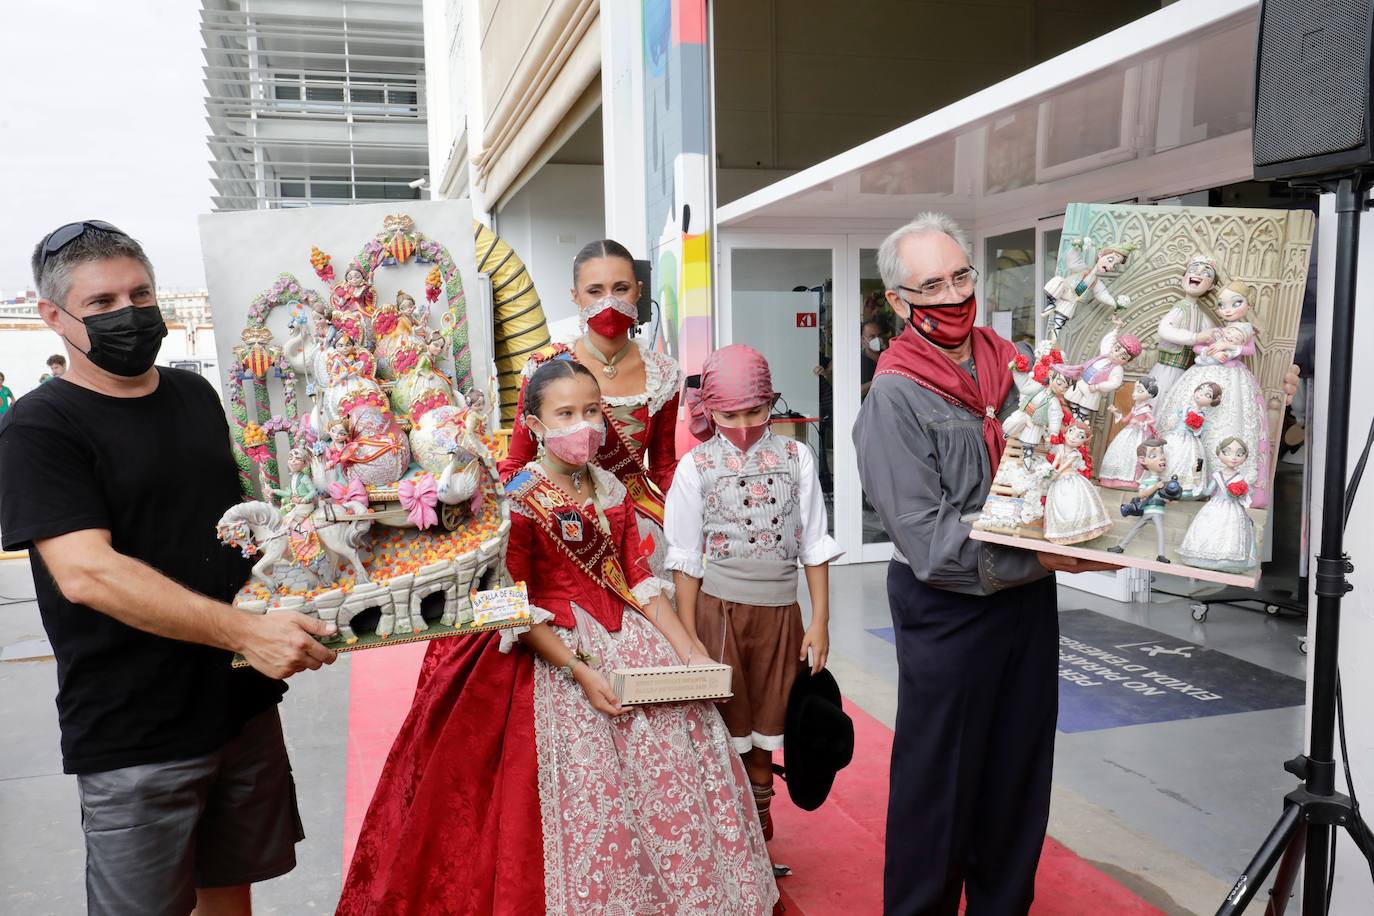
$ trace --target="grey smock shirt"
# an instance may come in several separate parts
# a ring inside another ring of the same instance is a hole
[[[971,595],[986,595],[1048,576],[1034,552],[971,540],[971,527],[988,495],[993,475],[983,437],[983,419],[898,375],[876,375],[853,431],[863,489],[895,547],[894,560],[908,565],[918,580],[933,587]],[[998,414],[1003,421],[1018,407],[1018,390],[1013,386]],[[1007,371],[999,365],[990,371]]]

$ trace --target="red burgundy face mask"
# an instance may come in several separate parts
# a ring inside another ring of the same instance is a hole
[[[589,306],[579,306],[579,312],[588,327],[605,338],[617,339],[637,323],[637,304],[611,296],[606,296]]]
[[[587,320],[587,326],[603,337],[612,340],[617,339],[628,331],[635,323],[634,319],[626,316],[617,311],[608,309]]]
[[[932,343],[944,349],[952,349],[959,346],[969,337],[977,316],[976,294],[971,294],[960,303],[935,306],[916,306],[904,299],[911,311],[908,322],[915,331]]]

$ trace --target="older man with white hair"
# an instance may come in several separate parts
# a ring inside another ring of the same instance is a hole
[[[1053,571],[1105,567],[970,540],[970,522],[982,506],[1004,445],[1000,421],[1017,408],[1017,395],[1007,368],[1019,350],[987,328],[976,328],[976,276],[963,230],[944,214],[926,213],[886,238],[877,256],[889,303],[907,326],[882,355],[853,433],[865,495],[878,512],[895,548],[887,582],[899,664],[899,699],[891,768],[884,893],[886,914],[955,914],[964,893],[969,916],[1026,913],[1033,898],[1035,873],[1047,823],[1057,707],[1057,606]]]

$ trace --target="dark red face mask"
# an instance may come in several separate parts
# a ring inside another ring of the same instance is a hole
[[[635,323],[634,319],[612,309],[607,309],[587,320],[587,326],[603,337],[613,340],[626,333]]]
[[[947,305],[929,306],[916,306],[904,299],[911,311],[908,321],[915,331],[932,343],[944,349],[954,349],[968,339],[976,320],[977,314],[976,294],[971,293],[964,301]]]

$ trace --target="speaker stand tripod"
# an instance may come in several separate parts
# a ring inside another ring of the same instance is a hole
[[[1266,913],[1282,916],[1300,863],[1305,855],[1302,916],[1327,915],[1337,827],[1347,830],[1374,871],[1374,844],[1350,797],[1335,791],[1335,732],[1337,707],[1340,610],[1343,596],[1352,588],[1345,577],[1354,570],[1343,548],[1356,283],[1360,221],[1373,176],[1360,171],[1317,180],[1320,190],[1334,193],[1338,223],[1330,358],[1321,544],[1313,582],[1317,601],[1312,678],[1311,727],[1308,753],[1285,764],[1285,769],[1304,783],[1285,797],[1283,813],[1219,909],[1216,916],[1240,916],[1277,863],[1282,860]]]

